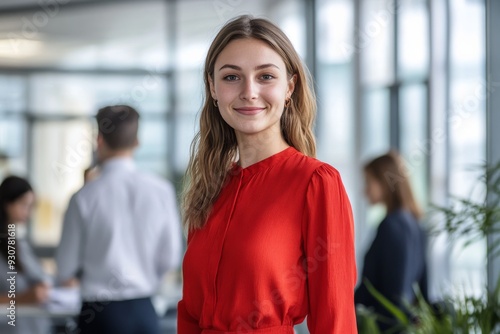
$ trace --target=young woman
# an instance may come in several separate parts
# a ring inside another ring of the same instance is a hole
[[[423,295],[427,298],[426,241],[426,236],[418,221],[422,216],[421,211],[414,198],[402,159],[396,152],[390,152],[371,161],[364,168],[366,184],[366,196],[371,204],[381,203],[387,208],[387,215],[379,226],[374,240],[365,257],[362,275],[362,283],[355,293],[356,304],[362,304],[373,309],[386,319],[379,321],[379,326],[384,330],[394,327],[397,323],[380,303],[373,297],[366,287],[365,280],[369,281],[376,289],[395,304],[404,310],[406,304],[415,302],[414,284],[418,284]]]
[[[26,224],[29,218],[34,201],[34,194],[31,186],[25,179],[14,176],[9,176],[0,184],[0,304],[9,304],[14,301],[16,308],[23,304],[41,304],[47,301],[49,288],[47,284],[48,279],[27,241],[21,238],[17,232],[18,224]],[[50,322],[44,318],[25,318],[21,315],[16,315],[15,327],[8,324],[9,319],[5,318],[0,324],[0,333],[27,334],[50,333]],[[11,288],[11,283],[6,280],[12,276],[9,272],[15,272],[15,289]],[[15,244],[10,243],[15,249],[14,255],[12,247],[9,251],[9,236],[14,237]],[[8,256],[15,256],[14,268],[10,267],[8,260],[13,258]],[[14,289],[15,295],[11,294]]]
[[[255,333],[293,333],[293,326],[306,318],[311,334],[357,334],[353,298],[356,278],[351,207],[338,172],[332,167],[315,159],[315,144],[312,129],[316,108],[311,86],[306,70],[288,38],[277,26],[267,20],[241,16],[227,23],[216,36],[208,52],[204,73],[206,95],[200,118],[200,130],[194,141],[187,176],[188,183],[183,200],[184,223],[188,233],[188,244],[183,265],[183,297],[178,306],[178,334]]]

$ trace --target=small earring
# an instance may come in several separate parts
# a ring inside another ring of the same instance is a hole
[[[218,101],[215,99],[213,99],[213,104],[217,109],[218,107]]]
[[[284,104],[285,110],[289,110],[288,109],[291,103],[292,99],[291,97],[285,101],[285,106]]]

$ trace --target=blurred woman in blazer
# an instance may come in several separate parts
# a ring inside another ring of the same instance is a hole
[[[361,279],[361,283],[355,294],[355,302],[371,308],[378,314],[382,316],[379,321],[380,329],[385,330],[394,327],[397,323],[387,310],[381,305],[367,289],[365,282],[368,281],[382,294],[401,309],[405,310],[405,305],[414,303],[416,298],[414,288],[417,283],[423,295],[427,299],[426,235],[419,222],[422,217],[422,212],[415,200],[403,161],[397,152],[392,151],[386,154],[376,158],[364,166],[364,171],[366,184],[365,192],[370,204],[383,204],[387,210],[387,214],[378,227],[376,236],[365,257]]]

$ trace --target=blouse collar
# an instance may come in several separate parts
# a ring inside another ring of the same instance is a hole
[[[235,163],[231,171],[235,174],[243,173],[243,175],[253,175],[260,172],[268,169],[275,165],[279,164],[298,152],[295,148],[290,146],[282,151],[270,156],[270,157],[266,158],[247,167],[243,168],[239,165]]]

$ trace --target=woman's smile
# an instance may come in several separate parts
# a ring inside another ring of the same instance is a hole
[[[238,108],[233,108],[235,111],[241,114],[246,115],[256,115],[265,110],[265,107],[236,107]]]

